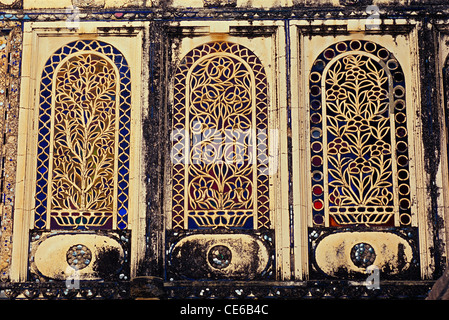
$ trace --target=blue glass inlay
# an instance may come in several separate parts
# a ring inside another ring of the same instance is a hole
[[[46,211],[44,207],[41,206],[37,208],[36,211],[37,212],[41,214],[46,212],[44,211]]]
[[[123,189],[123,188],[127,187],[128,183],[126,181],[123,181],[119,182],[119,187]]]
[[[43,84],[48,85],[51,83],[51,80],[47,78],[44,78],[42,81]]]
[[[129,145],[129,143],[125,140],[124,140],[120,143],[120,146],[122,149],[126,149]]]
[[[127,161],[129,156],[126,154],[122,154],[119,158],[119,160],[123,162]]]
[[[46,199],[46,195],[42,192],[36,195],[37,200],[38,199],[42,201]]]
[[[39,146],[44,149],[48,146],[48,142],[45,140],[43,140],[39,142]]]
[[[122,230],[126,228],[128,226],[122,221],[120,221],[117,226],[120,230]]]
[[[38,220],[35,224],[35,226],[39,229],[45,228],[45,224],[46,224],[44,220]],[[38,217],[35,218],[38,219]]]
[[[50,120],[50,116],[46,114],[42,114],[44,115],[41,115],[40,120],[43,122],[48,122]]]

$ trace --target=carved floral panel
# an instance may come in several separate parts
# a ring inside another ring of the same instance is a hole
[[[313,214],[314,225],[340,226],[354,224],[377,225],[410,225],[411,221],[408,158],[408,142],[405,107],[405,80],[399,63],[390,52],[373,42],[356,40],[340,42],[326,49],[315,62],[310,75],[310,95],[311,151]]]
[[[126,229],[128,217],[130,126],[130,72],[125,59],[114,47],[99,41],[76,41],[63,47],[50,57],[42,75],[40,97],[36,201],[35,229],[76,229],[80,230],[93,229]]]
[[[181,63],[175,77],[172,168],[173,172],[173,228],[241,228],[248,229],[269,227],[270,222],[268,198],[267,127],[267,84],[264,69],[257,57],[247,49],[239,45],[226,42],[212,42],[199,47],[188,53]]]

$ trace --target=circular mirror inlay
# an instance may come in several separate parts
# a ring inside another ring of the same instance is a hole
[[[67,261],[69,265],[73,268],[77,270],[83,269],[89,265],[92,259],[92,254],[90,250],[86,246],[81,244],[77,244],[69,248],[69,249],[66,254]]]
[[[229,266],[230,262],[231,262],[232,256],[231,250],[227,247],[223,245],[214,245],[209,251],[208,256],[208,260],[210,264],[213,268],[219,269],[223,269]]]
[[[366,243],[357,243],[351,250],[351,259],[354,264],[358,267],[366,268],[367,267],[373,264],[376,257],[376,254],[373,247],[370,245]]]

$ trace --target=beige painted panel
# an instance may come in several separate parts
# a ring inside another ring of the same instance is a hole
[[[171,4],[175,7],[203,7],[203,0],[173,0],[173,4]]]
[[[436,78],[439,79],[439,89],[441,93],[440,100],[441,107],[440,109],[440,125],[443,129],[446,126],[444,118],[448,115],[444,112],[446,103],[444,95],[445,90],[443,76],[443,69],[447,64],[449,57],[449,48],[448,44],[449,38],[449,26],[445,24],[438,25],[439,30],[438,35],[439,36],[438,43],[447,45],[443,45],[438,46],[439,50],[437,58],[438,63],[437,74]],[[448,181],[449,171],[448,158],[444,156],[448,154],[447,146],[446,142],[449,137],[448,136],[446,130],[441,130],[441,150],[442,160],[438,171],[437,180],[438,193],[444,197],[439,197],[438,202],[438,206],[444,210],[444,220],[447,221],[449,214],[449,189],[444,187]],[[444,236],[444,244],[449,236],[449,227],[447,223],[445,223],[445,232],[440,233],[443,238]],[[449,247],[446,245],[446,255],[449,255]]]
[[[23,5],[24,9],[28,9],[47,8],[63,8],[68,7],[72,5],[71,0],[48,0],[44,1],[40,0],[23,0]]]
[[[366,269],[355,265],[351,258],[351,252],[356,244],[365,243],[371,246],[374,250],[374,261],[372,261],[372,265],[377,267],[381,270],[387,267],[391,274],[396,274],[404,271],[408,269],[413,258],[412,248],[406,240],[392,233],[380,232],[342,232],[329,235],[318,243],[316,249],[316,262],[320,269],[327,274],[332,275],[343,269],[349,272],[365,273]]]
[[[251,278],[261,274],[267,266],[270,258],[268,250],[264,243],[260,240],[249,235],[240,234],[228,234],[230,235],[221,234],[217,235],[205,234],[203,235],[192,235],[182,239],[174,246],[172,260],[181,269],[180,272],[185,272],[194,277],[198,271],[207,265],[209,273],[214,273],[221,277],[232,277],[247,276]],[[213,260],[212,255],[218,246],[226,248],[231,253],[227,260],[223,262],[227,265],[221,269],[213,265]],[[191,254],[194,253],[195,261],[192,263],[192,256],[186,256],[186,254]],[[203,275],[201,271],[197,275]]]
[[[91,255],[91,259],[86,267],[78,270],[80,280],[88,280],[99,279],[95,274],[94,268],[96,261],[96,257],[102,248],[112,248],[117,249],[120,253],[120,257],[124,258],[124,251],[118,242],[110,237],[92,234],[60,234],[46,237],[33,246],[31,254],[32,256],[32,268],[49,278],[60,280],[66,280],[69,276],[73,276],[74,269],[68,264],[67,254],[71,255],[70,247],[79,245],[84,246]]]

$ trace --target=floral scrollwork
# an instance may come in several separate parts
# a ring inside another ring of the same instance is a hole
[[[102,225],[112,217],[114,198],[116,103],[117,79],[115,69],[104,59],[92,54],[80,54],[72,57],[60,68],[56,78],[55,112],[52,186],[53,194],[51,205],[52,216],[62,224],[71,224],[76,227],[82,225],[86,227],[98,225]],[[62,214],[69,211],[71,214]]]
[[[352,54],[344,57],[333,64],[329,70],[326,79],[327,137],[328,173],[330,180],[328,186],[330,195],[329,200],[330,205],[340,207],[355,206],[364,212],[366,208],[373,206],[385,206],[390,208],[393,204],[392,161],[391,157],[388,88],[388,77],[384,69],[369,56],[358,54]],[[333,217],[338,223],[342,224],[354,221],[350,219],[342,219],[342,214],[334,214]],[[359,215],[361,219],[365,221],[370,219]],[[383,212],[382,215],[391,215],[391,213]],[[377,220],[384,222],[386,218]]]

